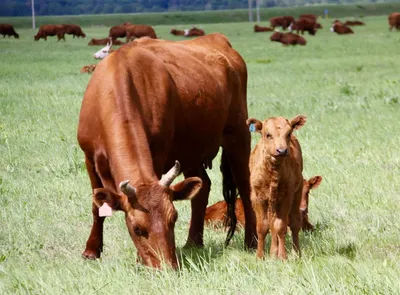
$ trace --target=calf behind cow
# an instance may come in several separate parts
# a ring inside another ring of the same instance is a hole
[[[292,132],[299,129],[306,123],[306,116],[299,115],[289,121],[282,117],[272,117],[262,122],[253,118],[248,118],[247,123],[251,130],[257,132],[262,136],[250,156],[251,184],[251,202],[256,215],[258,240],[257,257],[264,258],[265,237],[271,230],[271,242],[270,253],[271,257],[287,258],[287,252],[285,246],[285,239],[288,225],[292,233],[293,249],[300,255],[299,234],[301,226],[301,218],[300,207],[303,185],[303,178],[302,174],[303,166],[302,154],[299,142]]]
[[[286,46],[291,45],[306,45],[307,42],[306,41],[303,37],[292,33],[287,33],[275,32],[275,33],[271,35],[270,40],[275,42],[279,42]]]

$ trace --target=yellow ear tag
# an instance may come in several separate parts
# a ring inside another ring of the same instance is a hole
[[[112,216],[112,209],[107,203],[103,203],[103,204],[99,209],[99,216],[102,217],[108,217]]]

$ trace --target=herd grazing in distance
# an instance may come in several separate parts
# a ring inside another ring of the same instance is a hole
[[[111,27],[107,37],[100,39],[91,38],[88,46],[105,46],[92,56],[96,59],[104,59],[100,63],[83,66],[79,72],[93,74],[84,94],[78,124],[78,143],[84,154],[86,166],[92,188],[92,208],[93,224],[82,255],[86,259],[98,259],[103,251],[103,222],[115,211],[124,211],[127,229],[138,252],[138,260],[146,266],[161,268],[162,259],[174,269],[178,268],[174,231],[177,215],[173,201],[191,200],[191,219],[186,246],[203,246],[204,224],[229,228],[225,244],[227,246],[238,225],[245,228],[245,247],[257,250],[256,257],[264,259],[267,233],[271,235],[270,256],[287,260],[285,240],[289,227],[291,233],[293,249],[300,257],[299,230],[314,232],[315,228],[309,219],[309,193],[321,184],[323,176],[315,176],[307,180],[303,177],[303,160],[301,146],[294,133],[306,124],[307,117],[301,114],[289,120],[283,117],[271,117],[263,121],[248,117],[247,102],[247,64],[224,35],[218,33],[206,34],[204,30],[193,26],[189,29],[171,29],[170,35],[185,37],[176,42],[159,40],[152,26],[126,22]],[[285,46],[306,45],[307,41],[302,35],[307,32],[306,37],[317,38],[317,32],[323,28],[315,14],[301,14],[297,20],[292,16],[279,16],[269,19],[270,27],[255,24],[252,30],[256,33],[271,32],[270,41],[281,43]],[[33,41],[53,37],[65,41],[65,35],[71,35],[75,38],[87,38],[78,24],[47,24],[40,26]],[[207,207],[211,181],[206,172],[221,147],[222,192],[224,200]],[[355,34],[351,27],[366,26],[358,20],[334,20],[329,30],[339,35]],[[400,13],[394,12],[388,16],[389,30],[400,30]],[[11,24],[0,24],[0,35],[20,38]],[[251,132],[261,136],[251,152]],[[183,181],[172,184],[181,172],[184,176]],[[111,46],[123,46],[114,51]]]

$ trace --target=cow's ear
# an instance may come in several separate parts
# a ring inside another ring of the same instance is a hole
[[[246,120],[246,124],[248,125],[250,132],[257,132],[261,133],[262,127],[262,122],[254,118],[250,118]]]
[[[200,190],[202,186],[202,181],[200,178],[196,177],[192,177],[185,179],[185,180],[174,185],[170,186],[170,188],[172,191],[172,199],[173,201],[182,200],[189,200],[195,197]]]
[[[290,123],[293,130],[297,130],[299,129],[306,123],[307,117],[303,115],[299,115],[291,119]]]
[[[321,184],[322,180],[322,177],[320,176],[315,176],[308,180],[308,181],[310,188],[310,189],[314,189],[319,188],[317,187]]]
[[[119,195],[107,189],[103,188],[98,188],[93,190],[93,201],[99,209],[100,210],[100,208],[110,208],[113,210],[122,210],[121,207],[121,202],[122,196]],[[102,217],[101,212],[100,212],[100,217],[101,215]],[[106,216],[111,216],[109,215],[103,215]]]

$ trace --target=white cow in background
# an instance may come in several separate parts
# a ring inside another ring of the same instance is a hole
[[[112,40],[110,37],[109,40],[106,46],[98,51],[92,56],[96,59],[103,59],[110,54],[114,50],[111,50],[112,44]]]

